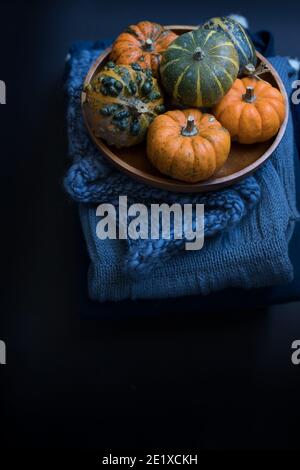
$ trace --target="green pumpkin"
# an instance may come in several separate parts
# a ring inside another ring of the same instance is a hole
[[[223,31],[229,38],[233,43],[239,55],[240,69],[239,73],[241,74],[246,66],[251,66],[256,67],[257,59],[255,48],[249,36],[245,30],[240,23],[232,18],[228,17],[216,17],[207,21],[202,27],[207,30]]]
[[[128,147],[142,142],[145,138],[148,126],[157,115],[165,112],[162,93],[156,79],[152,75],[151,70],[143,70],[139,64],[134,63],[130,65],[116,65],[112,62],[108,62],[105,68],[99,73],[94,76],[90,84],[87,85],[84,90],[86,94],[86,110],[94,135],[104,139],[108,144],[120,147]]]
[[[238,55],[234,46],[225,33],[200,29],[183,34],[177,38],[168,48],[163,55],[160,70],[162,82],[168,93],[179,103],[184,106],[195,107],[210,107],[217,103],[226,93],[231,87],[237,76],[239,69],[239,62]]]

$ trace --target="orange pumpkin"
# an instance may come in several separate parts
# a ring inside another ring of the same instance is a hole
[[[204,114],[195,109],[169,111],[156,117],[149,127],[147,137],[147,153],[148,157],[154,166],[162,173],[174,178],[188,182],[196,182],[210,178],[213,174],[223,166],[228,157],[230,149],[231,143],[229,132],[210,114]]]
[[[161,59],[161,54],[166,50],[170,43],[174,41],[177,37],[177,35],[171,31],[166,29],[159,24],[146,21],[142,21],[136,25],[132,25],[127,28],[127,30],[118,36],[113,45],[110,56],[112,61],[118,64],[128,64],[137,63],[143,68],[150,68],[156,77]]]
[[[247,78],[237,79],[229,91],[219,102],[213,109],[213,113],[223,126],[229,130],[232,139],[244,144],[251,144],[268,140],[276,134],[284,120],[285,114],[285,105],[284,98],[278,89],[274,88],[270,83],[251,77]]]

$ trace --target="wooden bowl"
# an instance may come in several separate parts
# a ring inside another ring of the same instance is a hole
[[[160,173],[150,162],[147,157],[145,143],[127,148],[123,148],[119,149],[109,145],[103,140],[94,135],[92,129],[92,123],[89,117],[88,106],[86,102],[86,95],[83,91],[81,99],[83,113],[86,125],[89,133],[92,139],[101,152],[119,169],[140,182],[167,190],[178,192],[199,192],[215,190],[227,186],[231,185],[258,169],[271,155],[279,144],[284,134],[287,123],[289,111],[289,106],[287,94],[281,79],[276,71],[272,66],[261,54],[257,52],[258,62],[262,62],[268,66],[269,71],[263,74],[263,79],[267,81],[280,90],[284,97],[286,109],[286,117],[277,135],[273,138],[266,142],[248,145],[244,145],[233,142],[228,159],[224,166],[209,179],[198,183],[188,183],[173,179]],[[107,61],[111,48],[107,48],[98,58],[91,67],[85,79],[85,85],[89,83],[98,72],[103,68]],[[172,30],[179,35],[198,28],[194,26],[185,26],[173,25],[165,27]]]

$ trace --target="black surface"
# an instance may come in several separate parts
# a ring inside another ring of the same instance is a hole
[[[268,310],[254,310],[244,305],[232,313],[224,305],[215,312],[190,311],[188,298],[182,307],[182,313],[167,305],[163,316],[104,321],[84,320],[80,314],[81,293],[84,287],[79,266],[82,261],[80,228],[75,205],[68,200],[61,189],[61,180],[68,163],[64,122],[64,99],[62,91],[63,62],[69,45],[75,39],[96,39],[117,34],[123,27],[140,19],[148,18],[165,23],[194,23],[216,14],[240,11],[248,16],[254,30],[269,29],[275,33],[277,51],[282,54],[299,55],[298,31],[299,7],[289,0],[275,7],[273,2],[215,2],[211,5],[194,2],[188,5],[178,1],[166,2],[104,2],[82,1],[23,2],[13,1],[1,2],[0,54],[0,79],[7,83],[7,106],[0,106],[1,142],[1,232],[2,238],[0,336],[7,344],[7,366],[0,366],[1,393],[1,447],[73,447],[86,448],[143,447],[254,448],[274,448],[299,447],[299,420],[300,366],[293,366],[290,360],[292,340],[300,338],[299,304],[282,305]],[[134,303],[135,310],[149,309],[149,303]],[[122,306],[110,304],[108,308],[119,313]]]

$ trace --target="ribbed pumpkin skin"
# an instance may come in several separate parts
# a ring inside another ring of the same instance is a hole
[[[119,64],[129,64],[137,62],[143,68],[151,68],[154,75],[156,77],[161,58],[162,52],[166,50],[170,43],[178,37],[174,32],[164,29],[164,27],[159,24],[146,21],[142,21],[135,25],[129,26],[126,31],[120,34],[114,42],[111,54],[111,60]],[[150,40],[150,44],[146,43]]]
[[[231,89],[227,94],[217,105],[213,110],[215,117],[220,121],[222,125],[228,129],[233,140],[237,141],[243,144],[251,144],[266,141],[273,137],[278,131],[284,120],[285,114],[285,103],[282,94],[270,84],[264,81],[253,78],[245,78],[241,79],[237,79]],[[246,87],[253,87],[253,92],[256,98],[252,103],[246,103],[243,97],[246,93]]]
[[[102,138],[110,144],[119,147],[126,147],[137,144],[144,140],[149,125],[158,114],[165,111],[163,103],[163,96],[156,79],[152,77],[151,70],[144,71],[136,64],[129,66],[120,66],[110,62],[100,73],[96,74],[91,83],[85,88],[87,105],[87,111],[89,120],[92,124],[94,134],[98,137]]]
[[[218,102],[225,94],[229,90],[237,76],[239,69],[239,64],[238,55],[234,46],[225,33],[199,29],[184,34],[178,38],[171,44],[163,55],[160,70],[162,82],[168,93],[179,103],[185,106],[198,107],[205,106],[209,107]],[[201,53],[203,57],[196,59]]]
[[[252,41],[247,33],[240,23],[233,19],[229,17],[216,17],[209,20],[202,26],[204,29],[211,30],[221,31],[225,33],[233,43],[237,51],[239,56],[240,68],[240,74],[246,65],[250,63],[255,67],[257,62],[257,58],[254,45],[253,45]]]
[[[228,157],[230,149],[231,143],[229,132],[210,114],[204,114],[195,109],[180,110],[170,111],[155,118],[149,128],[147,136],[147,153],[148,157],[154,166],[162,173],[176,179],[193,183],[208,179],[219,169],[223,166]],[[194,135],[182,135],[183,130],[186,129],[188,118],[192,116],[198,133]]]

